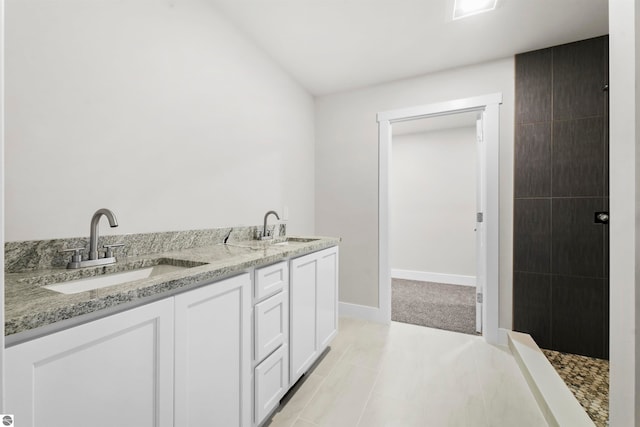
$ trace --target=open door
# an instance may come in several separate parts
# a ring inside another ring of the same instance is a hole
[[[487,237],[485,221],[486,203],[486,152],[483,139],[483,113],[479,113],[476,123],[476,132],[477,142],[476,144],[477,154],[476,204],[477,208],[476,221],[476,333],[482,333],[483,305],[483,298],[486,281],[486,261]]]
[[[392,123],[409,120],[475,111],[481,112],[480,121],[477,125],[480,137],[477,145],[479,157],[478,168],[478,213],[482,214],[478,219],[477,247],[478,253],[476,278],[478,287],[478,300],[483,302],[478,305],[478,327],[487,342],[493,344],[499,343],[499,184],[499,152],[500,130],[499,106],[502,102],[502,93],[494,93],[479,96],[399,109],[378,113],[377,118],[379,125],[379,149],[378,235],[378,291],[379,299],[378,308],[365,312],[348,304],[341,305],[341,312],[348,313],[356,317],[366,317],[386,323],[391,322],[391,278],[389,242],[389,172],[391,159]]]

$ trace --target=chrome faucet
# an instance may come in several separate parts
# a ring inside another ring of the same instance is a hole
[[[98,227],[100,219],[102,215],[106,216],[112,228],[118,227],[118,223],[116,218],[113,212],[108,209],[103,208],[95,212],[91,220],[90,239],[90,245],[89,260],[94,260],[98,259],[98,253],[97,249],[98,241]]]
[[[85,248],[75,248],[63,250],[63,252],[74,252],[71,261],[67,264],[67,268],[71,269],[92,266],[112,264],[116,262],[116,259],[113,255],[113,248],[123,246],[124,244],[103,245],[106,249],[105,257],[100,259],[97,248],[99,236],[98,235],[98,228],[99,222],[102,216],[106,216],[112,228],[117,227],[118,223],[115,215],[111,210],[102,208],[96,211],[91,220],[89,254],[89,258],[83,261],[81,253]]]
[[[279,216],[276,211],[272,210],[270,210],[265,214],[264,219],[263,231],[261,239],[265,240],[266,239],[271,239],[273,236],[268,235],[267,226],[267,220],[270,214],[271,215],[275,215],[275,216],[279,221]]]
[[[100,218],[102,215],[106,216],[109,221],[109,225],[113,228],[118,227],[118,221],[116,218],[115,214],[108,209],[98,209],[91,219],[91,233],[89,237],[89,260],[98,259],[98,225],[100,222]]]

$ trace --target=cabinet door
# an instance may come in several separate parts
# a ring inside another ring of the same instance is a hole
[[[72,427],[151,426],[168,427],[173,425],[173,299],[169,298],[36,339],[6,349],[6,412],[15,414],[17,425],[23,426]]]
[[[318,252],[317,283],[317,348],[321,353],[328,346],[337,333],[337,326],[338,318],[337,314],[338,270],[338,247],[334,247]]]
[[[330,342],[337,333],[338,261],[338,247],[333,247],[307,255],[292,260],[290,264],[290,342],[290,380],[291,385],[300,378],[309,368]]]
[[[317,260],[316,253],[291,260],[290,275],[291,275],[290,290],[290,378],[291,384],[298,380],[307,370],[318,355],[316,332],[316,284]]]
[[[249,426],[251,422],[251,340],[251,283],[249,274],[244,274],[175,296],[175,425],[182,427],[222,427]]]
[[[283,345],[274,352],[255,368],[255,407],[256,425],[260,424],[279,404],[280,400],[288,388],[288,349],[286,345]]]

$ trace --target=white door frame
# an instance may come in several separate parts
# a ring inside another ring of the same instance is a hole
[[[476,333],[482,333],[483,329],[483,320],[484,306],[482,302],[486,280],[486,228],[483,219],[479,222],[477,221],[481,218],[476,218],[475,252],[476,284]],[[476,179],[476,212],[485,212],[486,208],[486,179],[486,165],[484,137],[484,124],[483,115],[479,113],[476,122]]]
[[[379,318],[386,323],[391,322],[391,274],[389,250],[389,213],[390,207],[389,200],[391,152],[392,146],[392,123],[472,111],[481,112],[484,125],[484,141],[486,165],[485,181],[486,185],[486,208],[484,214],[487,241],[486,250],[486,284],[483,296],[483,335],[488,343],[498,343],[499,315],[499,271],[498,267],[499,249],[499,106],[502,102],[502,93],[495,93],[481,96],[454,100],[378,113],[377,118],[379,125],[379,258]]]
[[[5,216],[4,203],[4,187],[5,183],[4,178],[5,171],[4,160],[4,71],[4,49],[0,49],[0,210],[1,214],[0,223],[0,243],[2,250],[0,257],[0,413],[5,413],[4,406],[4,398],[5,394],[4,385],[4,357],[3,353],[4,349],[4,289],[4,230],[5,226],[4,221]],[[0,45],[4,47],[5,14],[4,10],[5,6],[4,0],[0,0]]]

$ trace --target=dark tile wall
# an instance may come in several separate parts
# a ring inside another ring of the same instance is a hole
[[[604,88],[608,83],[608,36],[597,38],[516,55],[516,80],[514,206],[514,271],[513,282],[514,330],[530,333],[542,348],[608,359],[609,295],[609,226],[595,223],[595,212],[608,211],[608,93]]]

